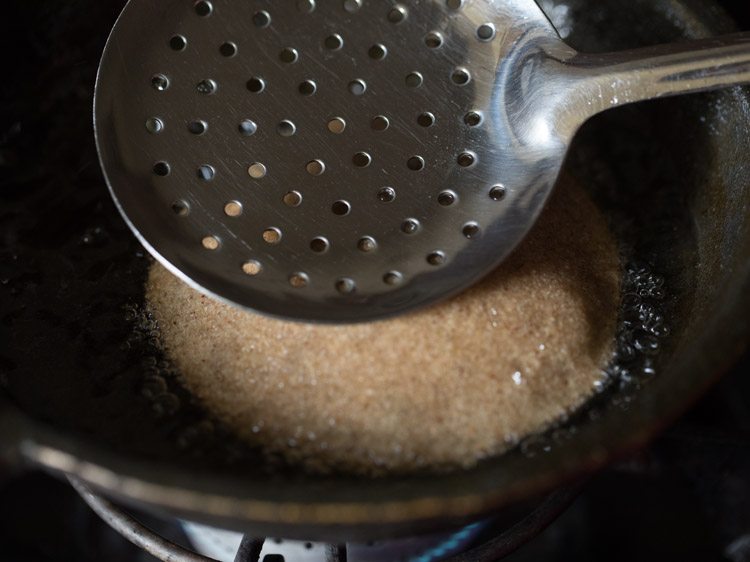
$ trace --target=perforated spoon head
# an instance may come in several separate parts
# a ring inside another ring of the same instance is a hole
[[[415,0],[399,3],[370,0],[228,1],[130,0],[108,41],[97,82],[95,117],[98,150],[112,195],[129,224],[149,251],[180,277],[206,293],[259,312],[287,318],[331,322],[366,321],[401,313],[455,293],[478,281],[509,254],[531,227],[556,179],[569,139],[552,129],[543,112],[530,111],[550,89],[544,85],[544,67],[551,53],[570,54],[544,15],[532,0]]]

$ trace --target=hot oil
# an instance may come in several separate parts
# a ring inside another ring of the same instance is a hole
[[[178,456],[200,462],[217,463],[229,467],[251,463],[257,464],[258,451],[235,437],[233,433],[202,408],[196,399],[187,392],[179,380],[179,374],[165,357],[159,339],[158,327],[147,307],[142,304],[128,307],[128,316],[133,328],[131,344],[149,351],[141,360],[142,374],[137,384],[137,393],[149,406],[149,416],[154,424],[170,427],[169,438]],[[279,470],[272,462],[264,470]]]
[[[621,388],[654,376],[657,372],[653,360],[659,353],[664,340],[669,334],[669,327],[665,320],[663,303],[666,293],[664,278],[654,272],[647,266],[632,264],[626,267],[623,282],[623,295],[620,313],[620,319],[616,342],[616,349],[613,361],[606,371],[608,379],[618,383]]]
[[[671,333],[667,322],[669,306],[665,306],[668,287],[663,276],[655,273],[653,266],[632,261],[623,267],[621,303],[612,359],[602,371],[601,378],[594,383],[597,395],[579,410],[571,413],[571,417],[560,421],[557,426],[543,434],[527,436],[520,444],[520,450],[525,455],[531,457],[552,451],[554,447],[562,445],[576,434],[578,426],[582,423],[595,422],[601,416],[602,408],[615,408],[627,409],[633,400],[637,400],[639,391],[652,379],[658,375],[658,366],[661,352]]]

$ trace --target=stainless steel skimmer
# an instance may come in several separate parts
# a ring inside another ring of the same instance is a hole
[[[339,322],[371,320],[401,313],[459,291],[480,279],[508,255],[533,225],[555,182],[573,134],[588,117],[612,107],[641,100],[750,82],[750,34],[606,55],[583,55],[566,46],[534,0],[161,0],[130,0],[115,26],[104,53],[97,82],[95,120],[98,149],[111,192],[123,216],[149,251],[180,277],[208,294],[264,313],[297,319]]]

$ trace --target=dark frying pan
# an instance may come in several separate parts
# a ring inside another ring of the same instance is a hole
[[[637,447],[687,407],[736,357],[748,343],[750,299],[750,92],[741,89],[625,107],[601,116],[582,129],[567,163],[568,171],[581,179],[610,216],[632,262],[643,263],[666,278],[663,312],[672,330],[659,355],[653,358],[654,377],[623,376],[568,424],[501,457],[489,459],[470,471],[368,480],[336,475],[324,477],[307,475],[238,442],[218,426],[207,432],[207,414],[180,388],[140,317],[148,260],[115,211],[98,169],[90,125],[90,105],[98,56],[121,3],[79,0],[45,11],[33,2],[15,10],[47,31],[47,42],[33,41],[16,76],[4,76],[14,95],[1,111],[14,118],[1,132],[0,253],[0,452],[10,467],[41,466],[56,472],[74,474],[97,490],[130,503],[242,531],[310,539],[370,539],[407,533],[469,519],[592,470],[624,451]],[[606,51],[732,31],[731,22],[713,3],[701,0],[573,0],[544,2],[573,46],[586,51]],[[148,382],[155,373],[165,374],[171,398]]]

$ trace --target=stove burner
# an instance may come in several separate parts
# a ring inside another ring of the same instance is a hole
[[[540,533],[568,507],[579,493],[581,487],[576,485],[557,490],[541,501],[536,508],[509,527],[497,529],[496,521],[490,520],[474,522],[451,532],[426,536],[375,542],[336,544],[256,538],[187,521],[183,521],[183,529],[192,542],[196,553],[160,536],[107,500],[94,493],[78,479],[69,476],[71,484],[93,511],[117,532],[134,544],[160,560],[167,561],[178,560],[190,562],[374,562],[400,560],[407,562],[469,562],[477,560],[498,560],[510,554]]]

